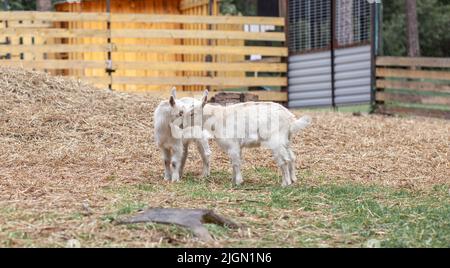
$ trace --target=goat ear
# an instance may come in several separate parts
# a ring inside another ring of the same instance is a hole
[[[174,98],[175,100],[176,96],[176,87],[172,87],[171,92],[171,96],[175,97]]]
[[[176,92],[176,87],[173,87],[171,90],[171,95],[169,101],[170,105],[173,107],[175,106]]]
[[[172,107],[176,106],[175,105],[175,100],[174,96],[170,96],[169,102]]]
[[[207,104],[208,98],[208,92],[209,94],[208,90],[205,90],[204,93],[202,100],[202,107],[203,107]]]

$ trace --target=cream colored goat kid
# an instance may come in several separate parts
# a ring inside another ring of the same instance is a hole
[[[308,115],[298,119],[286,108],[276,103],[270,102],[250,102],[224,106],[206,104],[206,98],[202,104],[196,104],[194,108],[188,111],[185,115],[187,117],[202,117],[203,128],[210,132],[212,136],[223,150],[228,153],[232,163],[233,175],[233,183],[237,185],[241,184],[243,180],[241,172],[241,152],[243,147],[256,147],[263,146],[271,150],[276,161],[282,172],[282,186],[287,186],[297,181],[295,165],[295,155],[290,146],[292,136],[309,125],[311,123],[311,119]]]
[[[194,107],[201,107],[202,102],[192,98],[182,98],[177,101],[175,89],[173,89],[169,101],[162,101],[155,111],[154,115],[155,131],[155,137],[158,147],[162,150],[165,168],[164,175],[164,179],[170,181],[177,182],[182,176],[188,152],[189,144],[194,142],[201,156],[203,163],[202,177],[210,176],[210,158],[211,152],[208,143],[206,133],[202,132],[196,136],[184,134],[182,129],[183,125],[183,116],[186,111]]]

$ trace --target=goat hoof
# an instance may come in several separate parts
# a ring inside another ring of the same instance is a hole
[[[180,179],[179,175],[173,175],[172,178],[172,182],[179,182],[180,180]]]
[[[202,178],[206,178],[210,176],[210,172],[208,171],[204,171],[206,172],[203,172],[201,176]]]

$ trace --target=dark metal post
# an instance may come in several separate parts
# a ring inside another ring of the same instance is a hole
[[[336,4],[335,0],[331,0],[330,19],[330,36],[330,43],[331,65],[331,93],[332,105],[333,109],[336,109],[335,96],[335,47],[337,46],[336,31]]]
[[[10,9],[9,2],[8,0],[4,0],[3,3],[5,12],[6,11],[8,11]],[[10,39],[9,37],[5,37],[5,43],[3,44],[8,45],[10,44]],[[10,59],[11,58],[11,54],[9,53],[8,52],[5,56],[6,59]],[[9,21],[5,20],[5,28],[8,28],[8,22]]]
[[[109,90],[112,90],[112,73],[115,72],[112,65],[112,52],[111,33],[111,2],[110,0],[106,0],[106,11],[108,16],[107,21],[107,25],[108,37],[107,42],[109,46],[108,52],[107,55],[107,66],[106,71],[108,74],[110,78],[110,82],[108,86]]]
[[[209,0],[208,13],[209,17],[213,15],[214,1],[215,0]],[[213,61],[212,56],[213,55],[207,54],[205,60],[207,62],[211,62]],[[208,78],[209,77],[213,77],[215,74],[215,72],[209,71],[207,73]],[[212,42],[213,43],[211,39],[208,39],[208,46],[212,46]],[[212,25],[210,24],[208,24],[208,30],[212,30]],[[212,90],[211,89],[211,87],[209,84],[207,87],[208,91]]]
[[[382,28],[383,22],[383,6],[382,2],[381,2],[376,5],[376,19],[377,17],[376,23],[375,21],[377,27],[376,30],[376,35],[378,39],[376,55],[382,55],[383,51],[383,42],[382,38],[383,34]]]
[[[214,1],[215,0],[209,0],[208,13],[209,16],[212,16],[213,15]],[[211,46],[212,44],[212,40],[210,39],[208,39],[208,45]],[[208,24],[208,30],[212,30],[212,25],[210,24]],[[210,58],[212,62],[211,55],[207,55],[207,62],[209,57]]]
[[[376,109],[376,89],[377,91],[376,84],[376,65],[377,43],[377,27],[378,29],[377,20],[377,4],[376,2],[372,4],[370,9],[371,11],[371,28],[370,26],[371,32],[371,86],[371,111],[369,112],[374,112]]]
[[[284,30],[286,38],[285,44],[283,45],[289,49],[289,5],[288,0],[279,0],[278,4],[279,6],[279,16],[284,18],[285,21]],[[288,102],[284,103],[287,108],[289,105],[289,84],[287,87],[283,87],[281,88],[281,92],[286,92],[287,96],[287,101]],[[284,57],[286,58],[282,58],[282,63],[284,63],[289,67],[288,61],[288,57]],[[287,77],[288,77],[289,69],[288,69],[285,75]]]

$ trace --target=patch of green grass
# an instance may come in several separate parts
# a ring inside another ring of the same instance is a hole
[[[138,202],[124,202],[120,207],[117,212],[118,215],[121,215],[134,213],[145,208],[147,205],[146,203]]]
[[[138,190],[146,192],[152,192],[156,190],[154,185],[148,184],[138,184],[136,187]]]
[[[262,202],[257,203],[249,202],[244,202],[240,207],[241,210],[245,213],[250,215],[255,216],[259,218],[269,218],[270,212],[265,208],[260,205],[264,203]]]
[[[69,218],[70,219],[77,220],[81,220],[86,216],[84,215],[80,212],[76,212],[72,214]]]
[[[316,175],[306,170],[298,173],[299,182],[291,187],[283,187],[279,185],[280,176],[276,171],[266,168],[244,170],[245,183],[237,188],[232,186],[229,172],[213,172],[209,178],[204,179],[188,173],[179,183],[173,184],[124,186],[119,189],[108,189],[120,200],[112,206],[113,213],[105,216],[105,224],[123,215],[133,214],[147,206],[151,196],[165,194],[169,192],[173,193],[186,204],[191,203],[193,207],[214,209],[219,215],[223,211],[233,211],[241,216],[231,218],[245,226],[236,239],[238,231],[210,224],[206,225],[211,234],[224,245],[231,247],[446,247],[450,246],[450,189],[448,185],[436,185],[427,190],[419,190],[402,189],[372,184],[363,184],[352,182],[336,182],[325,177]],[[133,232],[152,230],[171,239],[161,242],[161,246],[183,246],[182,242],[173,242],[192,238],[192,233],[180,227],[155,224],[139,224],[124,227]]]
[[[113,209],[114,209],[114,213],[107,214],[102,217],[102,220],[106,222],[112,222],[121,216],[135,213],[141,210],[142,210],[148,206],[146,203],[142,202],[126,200],[122,200],[120,203],[115,205]]]
[[[448,105],[430,104],[426,104],[408,103],[398,102],[392,101],[388,101],[390,102],[385,102],[385,104],[391,106],[409,108],[428,109],[434,109],[439,110],[446,111],[450,110]]]
[[[225,238],[226,238],[231,231],[231,230],[225,227],[213,224],[204,224],[205,226],[208,230],[211,235],[212,236],[218,239]]]
[[[224,178],[228,179],[232,176],[226,172],[213,172],[209,178],[198,178],[191,174],[186,174],[185,178],[175,185],[178,191],[193,198],[197,199],[220,200],[226,198],[231,197],[230,192],[220,191],[215,191],[211,188],[214,186],[214,182],[219,181],[223,184],[223,187],[231,187],[231,180],[227,183]]]
[[[8,238],[15,239],[26,239],[28,238],[28,234],[26,232],[20,231],[14,231],[16,232],[11,232],[8,234]]]
[[[363,241],[373,238],[381,239],[381,246],[390,247],[450,247],[450,196],[445,194],[446,190],[439,189],[440,194],[430,196],[402,190],[396,190],[378,186],[370,185],[344,184],[346,185],[323,185],[315,187],[305,187],[290,189],[274,189],[271,194],[272,206],[283,209],[299,207],[308,211],[321,211],[334,217],[330,225],[324,223],[318,227],[319,222],[313,223],[318,228],[327,228],[334,233],[351,234],[359,238],[358,240]]]
[[[270,169],[265,167],[255,167],[253,170],[257,176],[261,176],[265,178],[266,179],[278,179],[279,176],[274,172]]]

